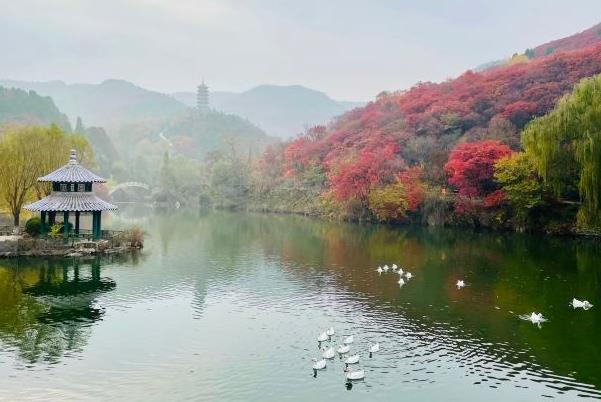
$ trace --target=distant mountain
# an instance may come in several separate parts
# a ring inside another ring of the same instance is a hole
[[[50,97],[38,95],[35,91],[27,91],[15,88],[5,88],[0,85],[0,123],[33,124],[43,125],[56,124],[67,131],[71,131],[71,127],[67,116],[61,113]]]
[[[217,110],[238,115],[246,118],[263,129],[269,134],[282,138],[289,138],[304,131],[308,127],[318,124],[325,124],[334,117],[340,115],[349,110],[363,105],[363,102],[351,102],[337,101],[330,98],[324,93],[298,85],[286,86],[262,85],[242,93],[220,92],[210,92],[210,99],[211,107]],[[190,106],[195,106],[195,93],[180,93],[172,95],[178,100]]]
[[[87,124],[111,128],[115,128],[126,122],[140,121],[174,116],[185,111],[186,106],[172,97],[158,92],[150,91],[123,80],[110,79],[97,84],[67,84],[61,81],[36,82],[1,80],[0,85],[28,90],[33,90],[42,95],[52,97],[60,109],[67,114],[72,121],[81,116]]]

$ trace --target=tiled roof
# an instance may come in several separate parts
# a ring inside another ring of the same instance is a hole
[[[88,192],[53,192],[45,198],[25,206],[24,209],[34,212],[41,211],[56,211],[65,212],[63,211],[73,212],[77,211],[84,212],[114,210],[119,209],[114,205],[109,203],[97,197],[94,193]]]
[[[76,151],[71,149],[71,151],[69,163],[47,175],[38,178],[38,182],[91,182],[104,183],[106,180],[90,171],[82,166],[77,162]]]

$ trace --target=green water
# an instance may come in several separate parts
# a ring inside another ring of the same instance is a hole
[[[528,401],[551,398],[568,401],[601,397],[601,247],[595,242],[442,229],[400,228],[331,223],[291,216],[180,211],[168,214],[132,209],[105,221],[114,227],[139,221],[149,233],[142,254],[98,260],[0,260],[0,400],[237,400],[242,401],[395,400]],[[356,335],[350,350],[361,353],[360,367],[366,370],[366,379],[347,386],[339,357],[328,362],[328,368],[313,375],[311,358],[320,356],[316,336],[331,325],[337,330],[332,344],[338,344],[343,333]],[[395,272],[377,275],[376,266],[396,263],[415,275],[400,289]],[[568,304],[573,297],[590,300],[595,306],[587,311],[573,309]],[[548,320],[539,327],[518,316],[541,311]],[[381,351],[369,359],[368,343],[378,341]],[[468,285],[459,291],[454,284],[462,278]]]

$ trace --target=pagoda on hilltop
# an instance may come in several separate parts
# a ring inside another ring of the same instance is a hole
[[[197,110],[201,115],[205,115],[209,110],[209,88],[205,83],[203,78],[202,82],[197,88]]]
[[[50,182],[52,187],[50,195],[36,202],[26,205],[24,209],[33,212],[40,212],[43,232],[56,223],[56,213],[62,214],[63,229],[65,238],[70,235],[70,228],[69,221],[71,214],[74,214],[75,223],[74,228],[75,235],[80,235],[80,218],[82,214],[92,216],[92,227],[91,232],[94,239],[102,238],[101,221],[103,211],[118,210],[117,206],[109,203],[97,197],[93,191],[93,183],[106,183],[105,179],[93,173],[78,163],[76,150],[71,149],[69,163],[45,176],[38,178],[38,182]]]

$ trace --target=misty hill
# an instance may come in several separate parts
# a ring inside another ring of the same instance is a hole
[[[0,85],[0,124],[5,123],[25,124],[48,125],[54,123],[67,131],[71,130],[67,116],[61,113],[50,97],[38,95],[35,91],[27,91],[15,88],[5,88]]]
[[[123,80],[110,79],[97,84],[67,84],[62,81],[34,82],[22,81],[0,81],[0,85],[19,88],[26,90],[33,90],[44,96],[51,96],[58,107],[73,121],[78,117],[82,117],[87,124],[111,128],[115,128],[124,123],[173,116],[185,111],[186,106],[169,96],[142,88]]]
[[[203,118],[196,109],[190,108],[185,112],[171,118],[123,125],[115,137],[120,149],[131,149],[130,154],[136,153],[147,155],[161,156],[167,150],[173,153],[197,159],[201,159],[211,152],[225,151],[229,152],[233,147],[238,153],[246,155],[250,154],[257,155],[263,152],[266,146],[279,140],[267,135],[260,129],[241,117],[211,110]]]
[[[355,107],[362,106],[361,102],[344,102],[333,100],[324,93],[298,85],[287,86],[267,85],[262,85],[242,93],[218,92],[210,92],[210,103],[214,109],[244,117],[256,124],[269,134],[282,138],[288,138],[302,132],[308,127],[318,124],[324,124],[331,119]],[[173,95],[179,100],[191,106],[195,105],[195,93],[179,93]]]

